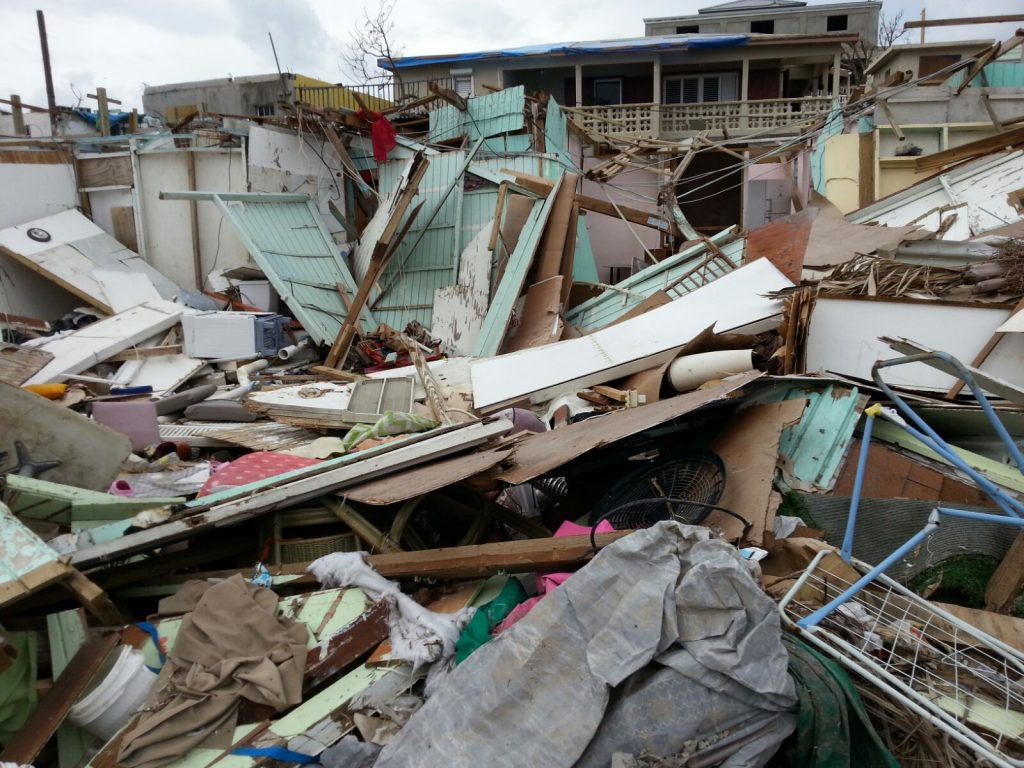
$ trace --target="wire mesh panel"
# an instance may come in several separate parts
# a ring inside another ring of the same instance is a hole
[[[811,627],[797,624],[851,587],[854,580],[871,567],[857,560],[837,569],[825,566],[827,556],[839,560],[831,551],[820,552],[779,605],[785,623],[806,640],[823,649],[842,664],[881,688],[885,692],[997,766],[1024,766],[1024,656],[1016,650],[923,599],[883,575]]]

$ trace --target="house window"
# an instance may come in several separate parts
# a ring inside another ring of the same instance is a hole
[[[255,116],[264,117],[273,116],[275,113],[275,108],[273,104],[256,104],[253,108]]]
[[[699,34],[699,25],[689,25],[685,26],[677,26],[675,29],[675,34]]]
[[[688,75],[668,76],[663,79],[663,104],[682,104],[727,101],[735,101],[738,97],[738,74],[733,72],[698,75]]]
[[[465,98],[469,98],[473,96],[473,83],[472,70],[467,69],[451,70],[452,82],[452,90],[461,97]]]
[[[750,22],[750,32],[760,34],[774,34],[774,20],[757,20]]]
[[[603,79],[595,79],[593,85],[593,99],[595,105],[610,105],[622,103],[622,78],[605,78]]]
[[[848,15],[827,15],[826,29],[828,32],[845,31],[848,29]]]
[[[936,77],[928,77],[940,71],[961,60],[960,54],[937,54],[935,55],[920,55],[917,76],[920,78],[929,78],[921,83],[924,85],[935,85],[940,84],[950,77],[950,72]]]

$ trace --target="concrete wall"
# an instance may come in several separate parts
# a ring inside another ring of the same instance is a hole
[[[860,133],[846,133],[831,137],[826,141],[823,166],[825,195],[844,214],[859,208],[860,190]]]
[[[243,79],[216,81],[206,85],[199,83],[184,83],[179,86],[161,86],[156,89],[147,89],[143,96],[143,103],[146,114],[162,118],[170,122],[182,119],[186,112],[193,110],[245,116],[254,115],[256,105],[275,105],[281,94],[281,84],[279,78],[274,77],[266,80]],[[288,98],[293,92],[293,81],[287,78]]]
[[[829,16],[845,15],[847,19],[847,31],[859,33],[863,39],[874,43],[877,39],[878,16],[882,3],[866,3],[860,6],[841,5],[837,6],[811,6],[797,10],[779,9],[739,14],[700,14],[663,20],[655,20],[645,23],[645,35],[650,36],[676,34],[677,28],[697,25],[700,34],[718,33],[747,34],[751,32],[751,21],[774,20],[774,34],[823,34],[827,32],[827,20]]]
[[[921,86],[907,90],[888,100],[888,106],[896,121],[901,127],[922,125],[937,126],[945,124],[990,124],[991,120],[983,102],[983,96],[987,95],[990,106],[1000,120],[1007,121],[1024,114],[1024,88],[1000,88],[996,89],[968,88],[958,95],[954,95],[952,89],[945,86]],[[889,119],[881,109],[875,109],[875,122],[880,125],[889,125]]]

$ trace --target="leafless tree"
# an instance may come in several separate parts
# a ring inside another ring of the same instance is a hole
[[[342,54],[342,64],[348,75],[361,84],[383,85],[391,82],[393,77],[400,84],[400,79],[393,66],[390,71],[380,66],[378,62],[384,60],[393,63],[395,59],[401,56],[402,50],[394,41],[394,23],[392,17],[396,0],[380,0],[377,10],[371,13],[365,6],[363,10],[363,17],[350,33],[350,42]]]
[[[845,44],[843,52],[843,64],[850,74],[850,86],[859,86],[864,84],[866,80],[866,70],[869,63],[880,53],[898,42],[907,33],[903,26],[903,11],[899,10],[891,17],[886,17],[884,13],[880,15],[877,33],[877,44],[872,44],[861,39],[852,44]]]

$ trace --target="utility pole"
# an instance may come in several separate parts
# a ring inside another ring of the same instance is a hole
[[[51,136],[57,137],[57,112],[50,60],[47,35],[43,10],[37,10],[36,12],[42,55],[48,107],[51,127]]]

